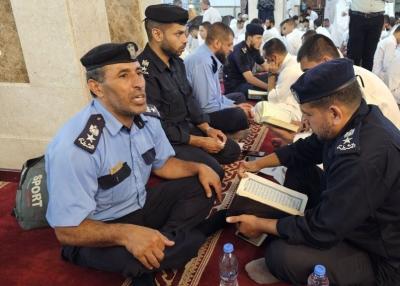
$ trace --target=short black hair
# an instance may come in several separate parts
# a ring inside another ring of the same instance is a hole
[[[363,93],[359,84],[356,79],[354,82],[342,89],[330,95],[317,100],[312,101],[308,102],[311,108],[318,108],[325,109],[332,105],[335,102],[339,102],[350,108],[354,109],[354,108],[358,107],[361,102]]]
[[[288,24],[291,25],[296,26],[296,21],[295,23],[294,16],[293,18],[289,18],[284,20],[284,21],[281,22],[280,27],[283,27],[284,24]]]
[[[203,26],[207,31],[210,29],[211,25],[212,24],[208,21],[204,21],[206,22],[202,22],[199,26]]]
[[[152,30],[153,28],[157,28],[161,29],[165,23],[162,23],[149,19],[150,18],[146,18],[144,22],[145,26],[146,33],[149,41],[152,39]]]
[[[322,24],[322,22],[320,18],[316,19],[314,22],[314,26],[316,27],[320,27]]]
[[[264,44],[263,49],[265,56],[270,56],[274,53],[277,53],[282,55],[287,53],[287,50],[285,45],[280,39],[276,38],[273,38],[269,40]]]
[[[92,80],[102,83],[104,82],[105,72],[104,67],[101,67],[97,68],[86,71],[86,79],[87,81]],[[95,94],[90,90],[91,95],[95,98],[98,96]]]
[[[194,30],[198,30],[199,29],[199,25],[193,24],[194,25],[190,25],[188,29],[189,33],[193,31]]]
[[[262,20],[261,20],[258,18],[253,18],[250,23],[251,24],[256,24],[262,26],[263,24]]]
[[[317,34],[318,33],[314,30],[307,30],[302,36],[301,38],[303,42],[305,42],[311,37]]]
[[[394,17],[390,17],[389,20],[389,25],[392,27],[396,25],[396,18]]]
[[[274,25],[275,25],[275,20],[272,18],[266,18],[266,20],[267,20]]]
[[[234,37],[234,33],[231,28],[227,25],[226,25],[221,22],[216,22],[210,26],[210,28],[207,33],[207,37],[206,37],[205,41],[207,44],[211,44],[214,40],[228,40],[229,36],[230,36]]]
[[[321,34],[315,34],[307,39],[304,43],[299,50],[297,57],[297,61],[300,62],[304,58],[308,58],[306,59],[314,61],[318,62],[321,61],[323,57],[327,55],[335,59],[340,57],[338,50],[334,44],[331,39]]]

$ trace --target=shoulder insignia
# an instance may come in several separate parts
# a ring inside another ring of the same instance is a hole
[[[357,153],[360,151],[359,140],[359,127],[355,128],[353,128],[346,132],[343,136],[338,139],[335,152],[337,154],[344,154]]]
[[[80,134],[73,143],[80,148],[92,154],[94,153],[96,149],[104,127],[105,123],[103,116],[100,114],[94,114],[89,117],[85,127]]]
[[[143,59],[141,63],[141,66],[143,74],[149,75],[147,74],[149,74],[148,71],[149,61],[147,59]]]
[[[244,54],[248,53],[247,52],[247,49],[248,48],[244,47],[241,49]]]
[[[154,105],[149,104],[148,103],[146,112],[143,113],[144,115],[149,116],[155,117],[160,119],[161,117],[161,116],[158,110]]]

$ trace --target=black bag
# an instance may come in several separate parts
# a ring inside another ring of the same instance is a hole
[[[20,182],[16,194],[16,204],[14,211],[15,216],[20,226],[26,230],[45,227],[49,226],[45,217],[47,209],[48,201],[47,178],[45,170],[45,161],[44,156],[31,159],[25,162],[22,168]]]

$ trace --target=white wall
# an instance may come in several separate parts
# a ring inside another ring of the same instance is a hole
[[[0,83],[0,168],[19,169],[25,160],[43,154],[48,143],[63,123],[86,104],[90,98],[87,91],[83,70],[79,58],[88,50],[98,44],[110,41],[105,5],[103,0],[28,0],[11,0],[12,8],[30,82],[26,84],[8,83]]]

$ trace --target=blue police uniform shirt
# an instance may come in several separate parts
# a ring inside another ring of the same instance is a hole
[[[48,147],[45,158],[46,162],[47,181],[49,193],[49,202],[46,217],[51,227],[77,226],[85,219],[104,221],[117,219],[143,207],[146,200],[146,193],[145,186],[148,180],[152,169],[161,168],[169,158],[175,154],[161,126],[159,119],[144,115],[140,115],[142,126],[134,123],[130,130],[125,127],[109,112],[102,105],[98,100],[94,99],[91,103],[68,122],[58,133]],[[92,114],[99,114],[103,116],[105,125],[101,135],[97,138],[98,142],[97,147],[92,154],[77,146],[74,142],[85,128],[88,121]],[[100,187],[98,179],[117,172],[121,169],[127,170],[131,169],[129,176],[106,188]],[[122,163],[126,163],[124,168],[121,168]]]
[[[188,80],[193,90],[193,94],[199,102],[200,106],[205,113],[210,113],[222,110],[228,108],[235,107],[234,101],[227,98],[226,96],[222,95],[219,79],[219,70],[221,69],[222,65],[206,44],[203,44],[192,54],[187,57],[184,61]]]

